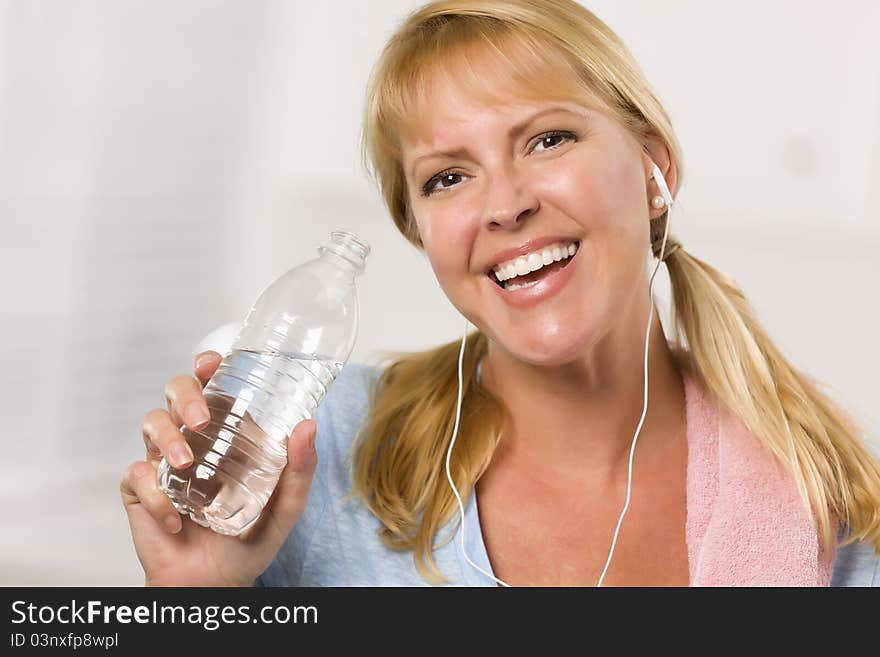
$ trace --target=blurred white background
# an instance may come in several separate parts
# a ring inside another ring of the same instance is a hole
[[[163,405],[163,383],[174,374],[189,373],[194,346],[217,325],[240,321],[265,283],[309,257],[334,227],[355,231],[373,245],[366,273],[360,280],[361,330],[352,361],[373,361],[383,349],[423,349],[459,337],[461,319],[439,290],[427,261],[398,235],[358,160],[359,118],[368,71],[392,27],[419,2],[396,0],[322,2],[289,0],[0,0],[0,214],[2,218],[0,388],[3,421],[0,484],[0,585],[137,585],[143,581],[117,491],[125,464],[142,457],[141,418],[151,408]],[[726,3],[695,0],[597,0],[585,3],[625,39],[669,110],[684,148],[686,176],[673,229],[691,252],[727,272],[743,286],[772,336],[795,363],[827,386],[863,420],[870,435],[880,436],[876,376],[880,360],[878,341],[880,138],[880,4],[863,0],[817,3],[771,0]]]

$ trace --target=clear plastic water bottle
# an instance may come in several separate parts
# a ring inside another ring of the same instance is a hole
[[[229,352],[203,390],[211,417],[208,425],[196,431],[184,427],[183,433],[195,457],[190,467],[176,470],[163,458],[158,470],[159,487],[172,501],[178,511],[222,534],[239,535],[257,519],[275,487],[286,460],[286,441],[296,424],[310,417],[349,357],[356,338],[358,311],[355,277],[363,273],[370,246],[352,233],[334,230],[329,241],[318,249],[320,256],[290,270],[264,289],[248,314]]]

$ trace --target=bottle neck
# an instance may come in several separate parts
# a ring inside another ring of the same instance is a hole
[[[343,231],[335,231],[329,235],[331,239],[317,248],[322,258],[326,258],[338,266],[351,273],[352,276],[359,276],[365,272],[367,256],[370,252],[370,246],[354,234]]]
[[[364,269],[364,261],[358,262],[355,258],[329,246],[319,247],[320,259],[332,264],[336,270],[353,278],[363,273]]]
[[[330,257],[334,263],[349,269],[354,277],[363,273],[366,265],[366,259],[370,252],[370,245],[355,234],[345,230],[336,230],[331,233],[329,241],[322,245],[318,250],[322,257]]]

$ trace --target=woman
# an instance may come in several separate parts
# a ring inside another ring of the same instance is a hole
[[[193,458],[177,426],[199,427],[208,421],[201,388],[219,364],[219,353],[201,354],[193,377],[177,377],[166,385],[167,410],[150,411],[143,422],[148,459],[131,465],[120,487],[148,584],[407,585],[444,582],[459,585],[636,585],[871,584],[880,548],[880,470],[849,420],[812,383],[789,364],[761,329],[740,291],[724,275],[689,254],[668,232],[669,205],[682,182],[681,155],[670,121],[623,44],[601,21],[572,0],[445,0],[431,3],[410,15],[390,39],[373,73],[365,106],[364,147],[396,226],[408,240],[426,252],[445,295],[478,331],[431,351],[399,357],[385,369],[348,364],[311,420],[298,424],[288,443],[288,464],[262,518],[242,539],[217,535],[180,517],[155,484],[155,465],[162,454],[180,468]],[[665,261],[671,280],[678,342],[668,342],[652,302],[649,255]]]

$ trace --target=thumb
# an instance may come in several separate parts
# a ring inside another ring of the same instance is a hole
[[[312,419],[306,419],[297,424],[287,442],[287,463],[281,474],[271,500],[269,510],[276,522],[279,529],[286,535],[294,526],[304,510],[317,462],[317,453],[315,448],[316,422]]]

